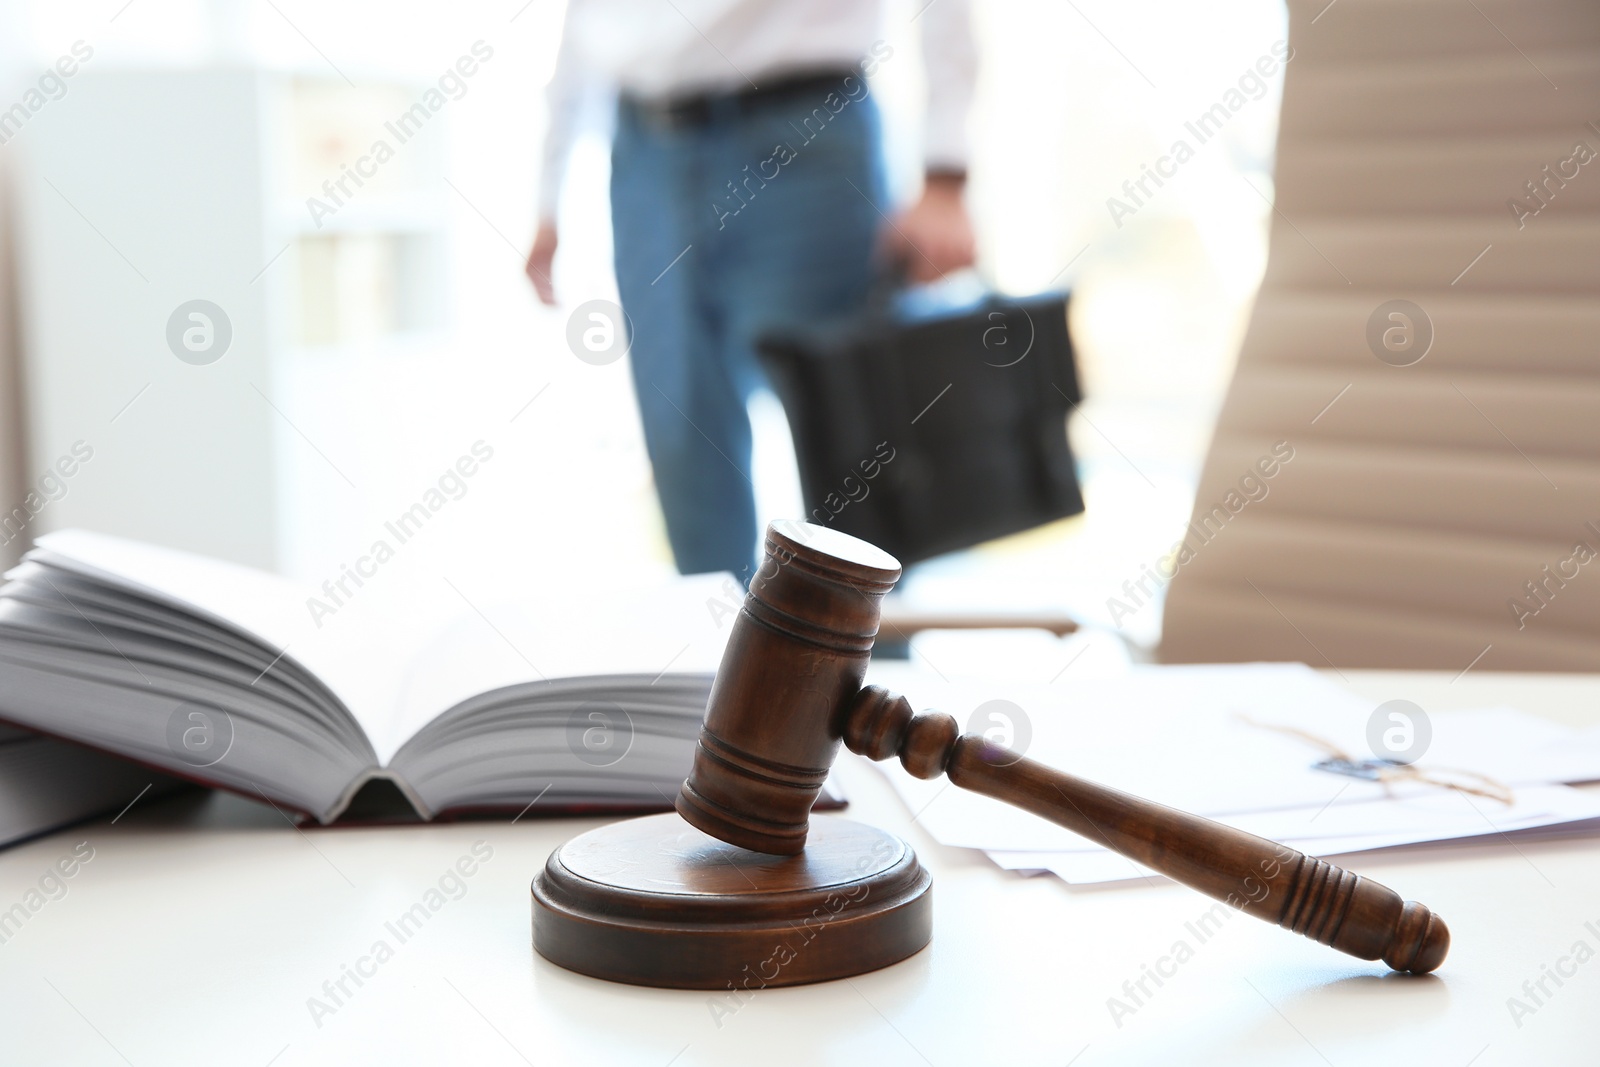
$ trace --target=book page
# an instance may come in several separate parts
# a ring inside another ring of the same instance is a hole
[[[447,583],[372,585],[329,617],[307,609],[317,591],[269,573],[205,557],[81,530],[66,530],[39,538],[36,558],[112,584],[128,586],[229,629],[250,635],[320,678],[350,711],[384,766],[403,743],[435,717],[469,697],[507,685],[549,678],[715,670],[744,593],[730,574],[715,574],[673,579],[654,586],[608,589],[601,584],[574,595],[570,583],[557,585],[563,592],[542,597],[538,590],[512,601],[467,596]]]
[[[408,663],[394,698],[395,716],[372,743],[384,760],[434,718],[470,697],[509,685],[558,678],[633,675],[654,679],[668,673],[715,673],[744,593],[730,574],[711,574],[677,578],[653,587],[587,592],[579,601],[568,595],[527,600],[475,602],[436,633]]]
[[[255,569],[189,553],[73,528],[39,537],[32,558],[117,586],[130,586],[159,601],[195,614],[215,625],[251,636],[283,657],[295,661],[324,682],[364,728],[388,718],[386,703],[394,688],[372,661],[372,636],[355,627],[320,627],[305,607],[312,591],[284,578]]]

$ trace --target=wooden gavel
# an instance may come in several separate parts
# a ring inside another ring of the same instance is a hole
[[[1362,959],[1381,959],[1394,970],[1424,973],[1438,968],[1450,947],[1446,923],[1419,902],[1404,902],[1390,888],[1271,841],[1054,770],[974,735],[961,735],[955,719],[939,712],[914,713],[905,698],[862,682],[878,625],[881,600],[901,575],[897,560],[865,542],[810,523],[775,523],[766,533],[765,558],[736,621],[712,690],[692,769],[676,800],[677,813],[704,833],[744,849],[781,856],[796,856],[805,848],[811,808],[843,741],[850,750],[878,761],[897,755],[907,771],[924,780],[946,774],[954,784],[1023,808],[1233,907]]]

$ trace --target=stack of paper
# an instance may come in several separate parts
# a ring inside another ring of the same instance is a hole
[[[966,727],[1004,742],[1026,742],[1025,755],[1055,768],[1324,856],[1446,840],[1600,831],[1600,792],[1575,790],[1568,783],[1600,780],[1600,731],[1577,731],[1505,708],[1423,715],[1432,737],[1414,767],[1470,783],[1469,771],[1510,788],[1510,802],[1418,781],[1378,782],[1318,768],[1332,746],[1359,761],[1381,755],[1368,740],[1375,707],[1298,663],[1133,668],[1101,676],[1012,689],[990,682],[942,678],[925,668],[875,664],[868,680],[904,692],[916,707],[935,707],[953,714]],[[1153,878],[1147,869],[1052,823],[939,780],[922,781],[887,766],[888,777],[923,827],[943,844],[980,849],[1007,870],[1052,872],[1074,884]]]

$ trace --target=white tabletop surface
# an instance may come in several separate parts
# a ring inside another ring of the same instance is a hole
[[[1368,857],[1350,865],[1435,909],[1449,921],[1455,943],[1442,970],[1430,978],[1401,977],[1241,915],[1206,942],[1133,1015],[1114,1020],[1107,1001],[1178,941],[1211,902],[1175,884],[1075,890],[1052,878],[1006,874],[977,853],[938,846],[919,829],[876,771],[846,755],[839,766],[854,818],[890,828],[912,842],[935,877],[935,933],[931,947],[904,963],[843,982],[759,992],[732,1015],[712,1011],[712,994],[619,986],[566,972],[532,953],[528,883],[554,846],[598,821],[571,819],[298,832],[270,809],[229,797],[143,801],[113,824],[105,819],[0,852],[0,911],[22,898],[57,861],[92,847],[92,858],[0,948],[0,1064],[138,1065],[457,1064],[817,1065],[1128,1064],[1594,1064],[1600,1056],[1600,922],[1600,840],[1464,846]],[[1503,701],[1574,725],[1600,723],[1600,677],[1346,672],[1346,685],[1375,701],[1406,697],[1435,713]],[[387,928],[478,843],[489,856],[420,930],[401,944]],[[334,1010],[315,1017],[309,1003],[382,940],[394,949]],[[1515,1019],[1507,1002],[1552,966],[1568,972],[1532,1012]]]

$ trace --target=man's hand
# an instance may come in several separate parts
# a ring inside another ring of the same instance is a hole
[[[543,304],[554,306],[557,302],[551,278],[554,257],[558,241],[556,225],[551,221],[543,221],[539,225],[534,243],[525,266],[525,272],[534,286],[539,299]]]
[[[886,251],[891,259],[904,267],[908,280],[914,283],[931,282],[953,271],[974,265],[975,259],[975,240],[972,225],[963,200],[964,176],[949,174],[929,174],[919,201],[898,216],[885,234]]]

